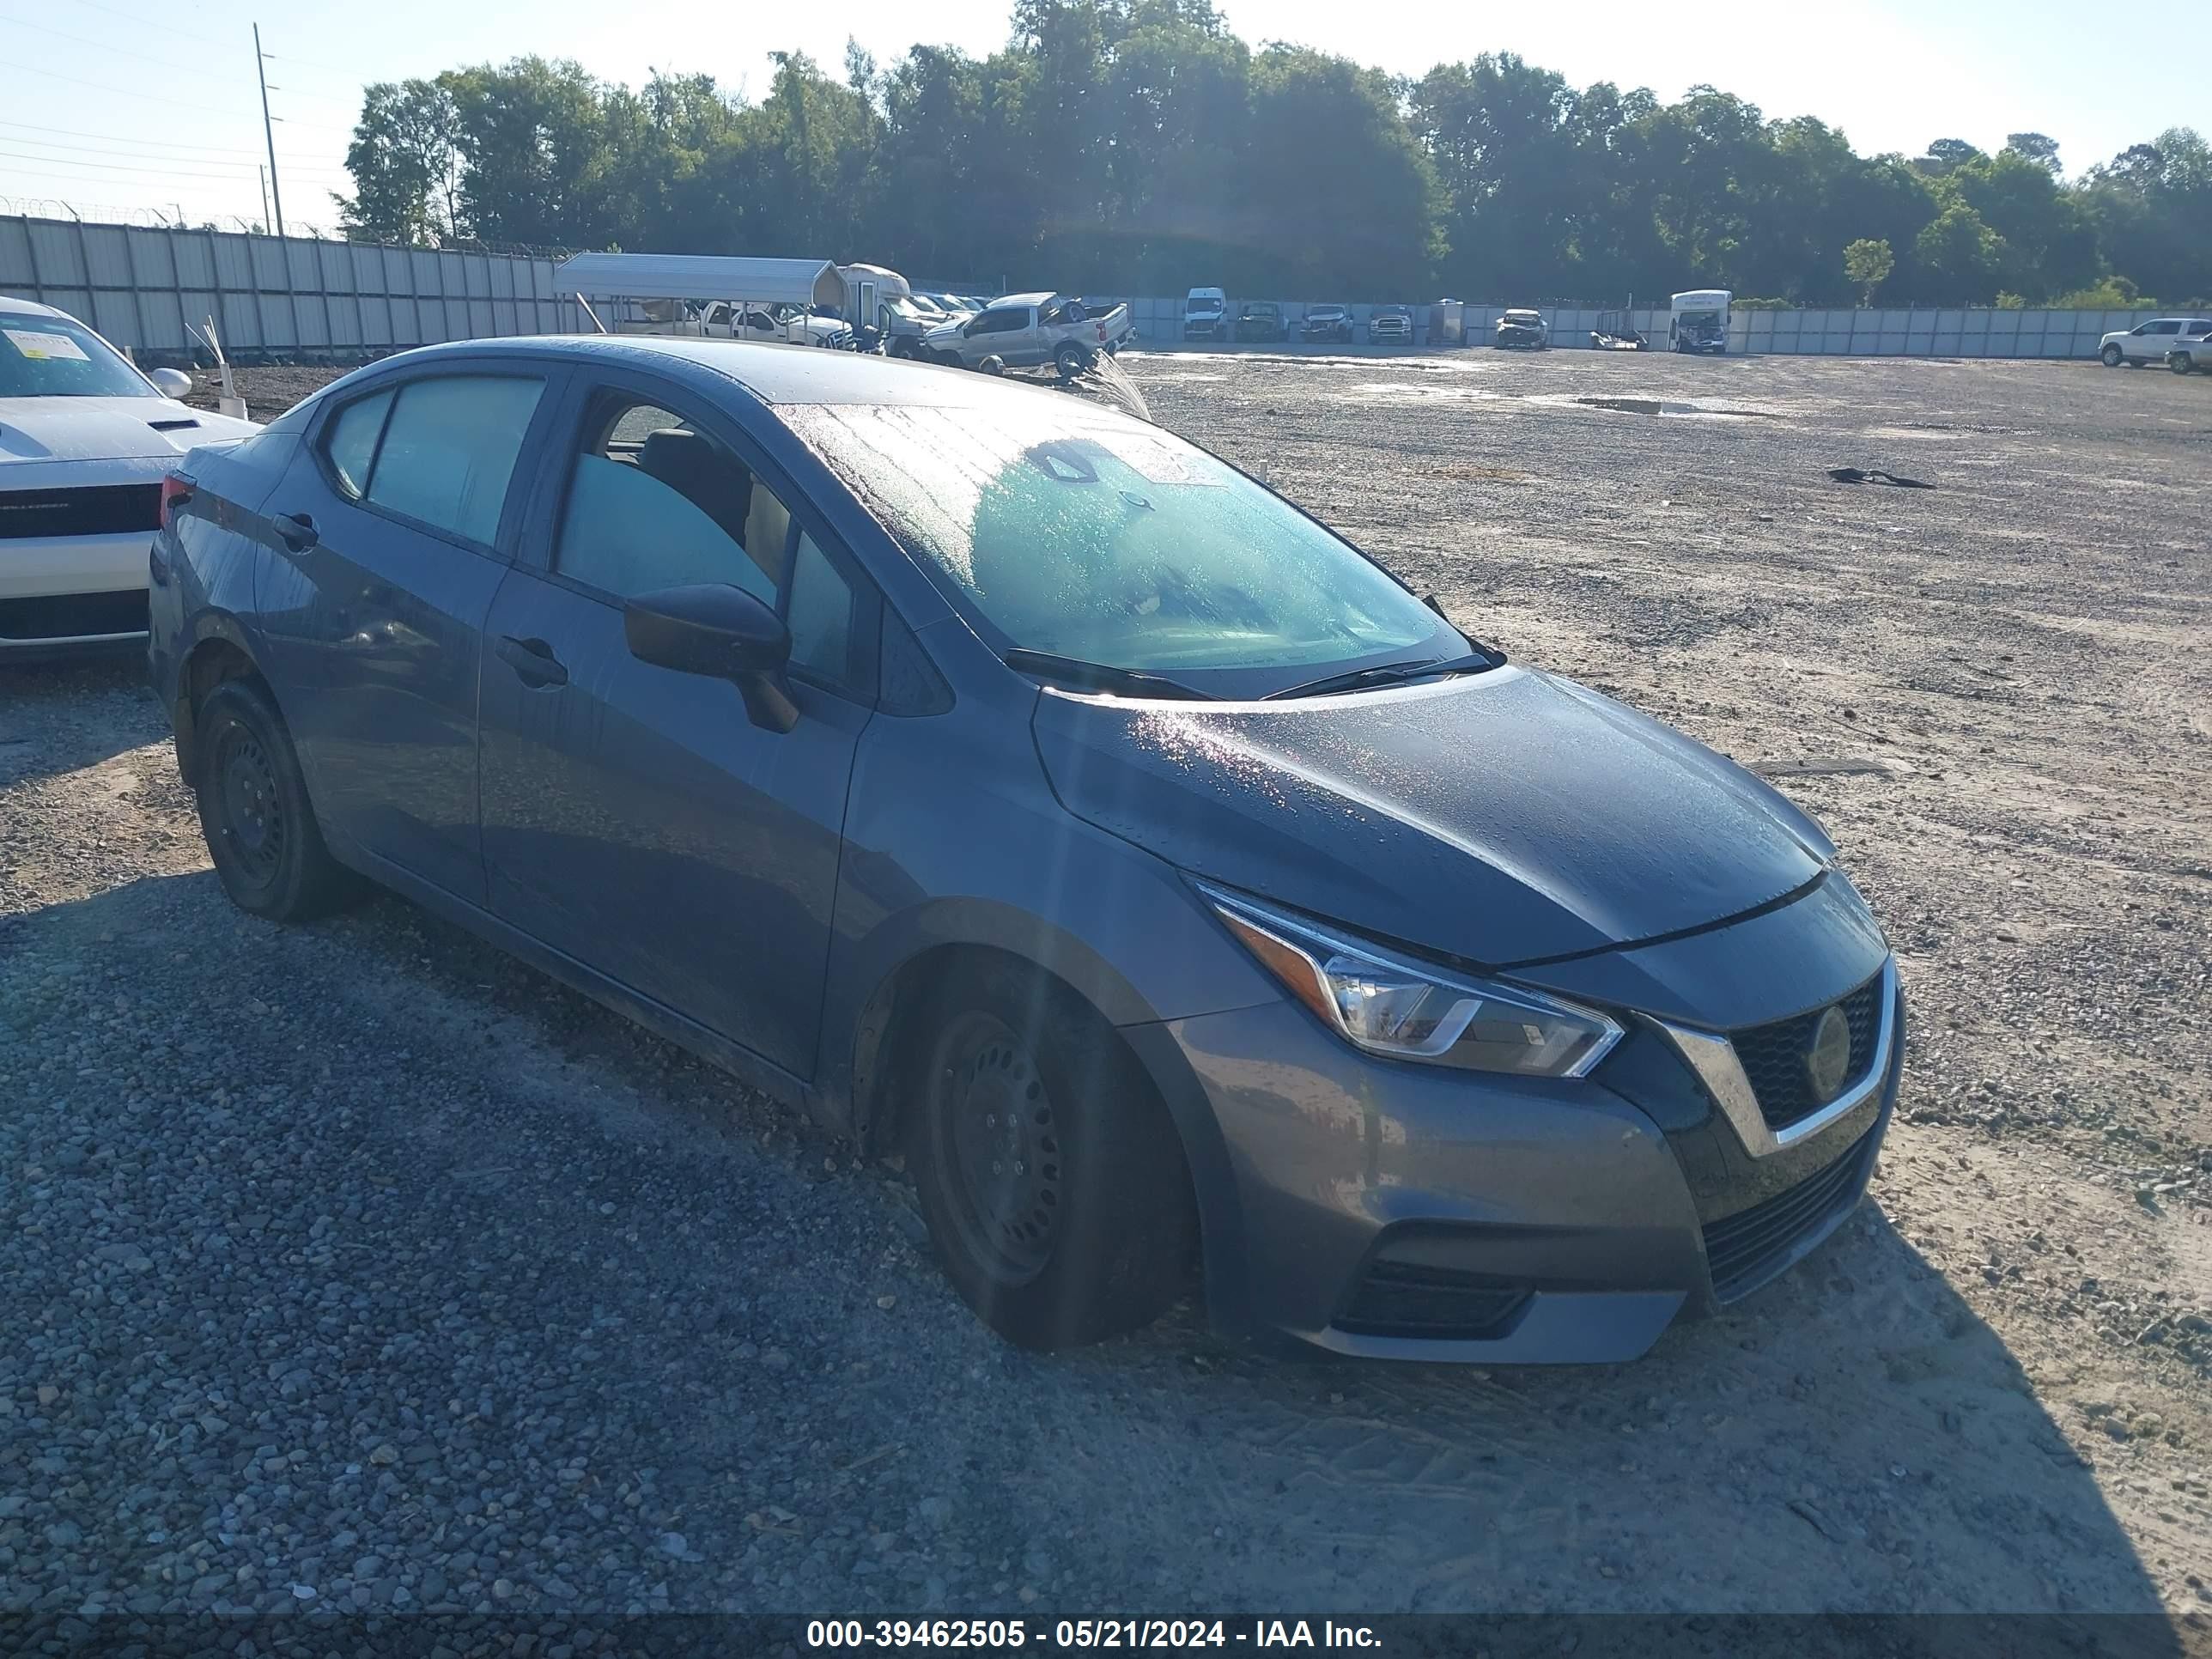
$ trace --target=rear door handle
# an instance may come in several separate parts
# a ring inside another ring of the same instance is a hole
[[[301,552],[314,545],[319,538],[319,532],[310,514],[277,514],[275,523],[279,538],[292,552]]]
[[[512,668],[526,685],[536,690],[567,684],[568,672],[543,640],[526,640],[502,635],[495,645],[495,653]]]

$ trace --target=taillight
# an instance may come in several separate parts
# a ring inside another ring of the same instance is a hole
[[[191,481],[178,474],[169,474],[161,482],[158,520],[159,527],[165,531],[171,528],[173,508],[191,501],[194,488]]]
[[[1107,332],[1102,321],[1097,325],[1097,338],[1103,343],[1107,340]]]

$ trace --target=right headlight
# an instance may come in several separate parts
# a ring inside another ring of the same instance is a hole
[[[1389,1058],[1528,1077],[1578,1078],[1588,1074],[1622,1037],[1622,1028],[1605,1014],[1535,992],[1430,964],[1349,934],[1286,915],[1205,883],[1197,883],[1200,893],[1256,961],[1328,1026],[1356,1048]]]

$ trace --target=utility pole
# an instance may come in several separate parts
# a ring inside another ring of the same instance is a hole
[[[276,234],[281,238],[284,234],[281,201],[281,191],[273,143],[273,127],[268,105],[268,84],[265,78],[265,54],[262,52],[258,21],[252,27],[258,79],[264,120],[264,133],[269,155],[268,182],[275,204],[274,222]]]
[[[261,200],[263,210],[263,224],[265,228],[270,222],[267,169],[265,166],[258,166],[257,170],[260,183]]]

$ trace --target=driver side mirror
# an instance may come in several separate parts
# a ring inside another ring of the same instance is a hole
[[[783,673],[792,644],[786,623],[760,598],[727,584],[700,584],[658,590],[629,599],[624,608],[624,639],[634,658],[678,672],[731,680],[738,687],[751,723],[772,732],[787,732],[797,723],[798,711],[786,688]]]
[[[183,371],[169,368],[157,368],[148,372],[148,379],[164,397],[173,399],[180,399],[191,391],[193,382],[191,375]]]

